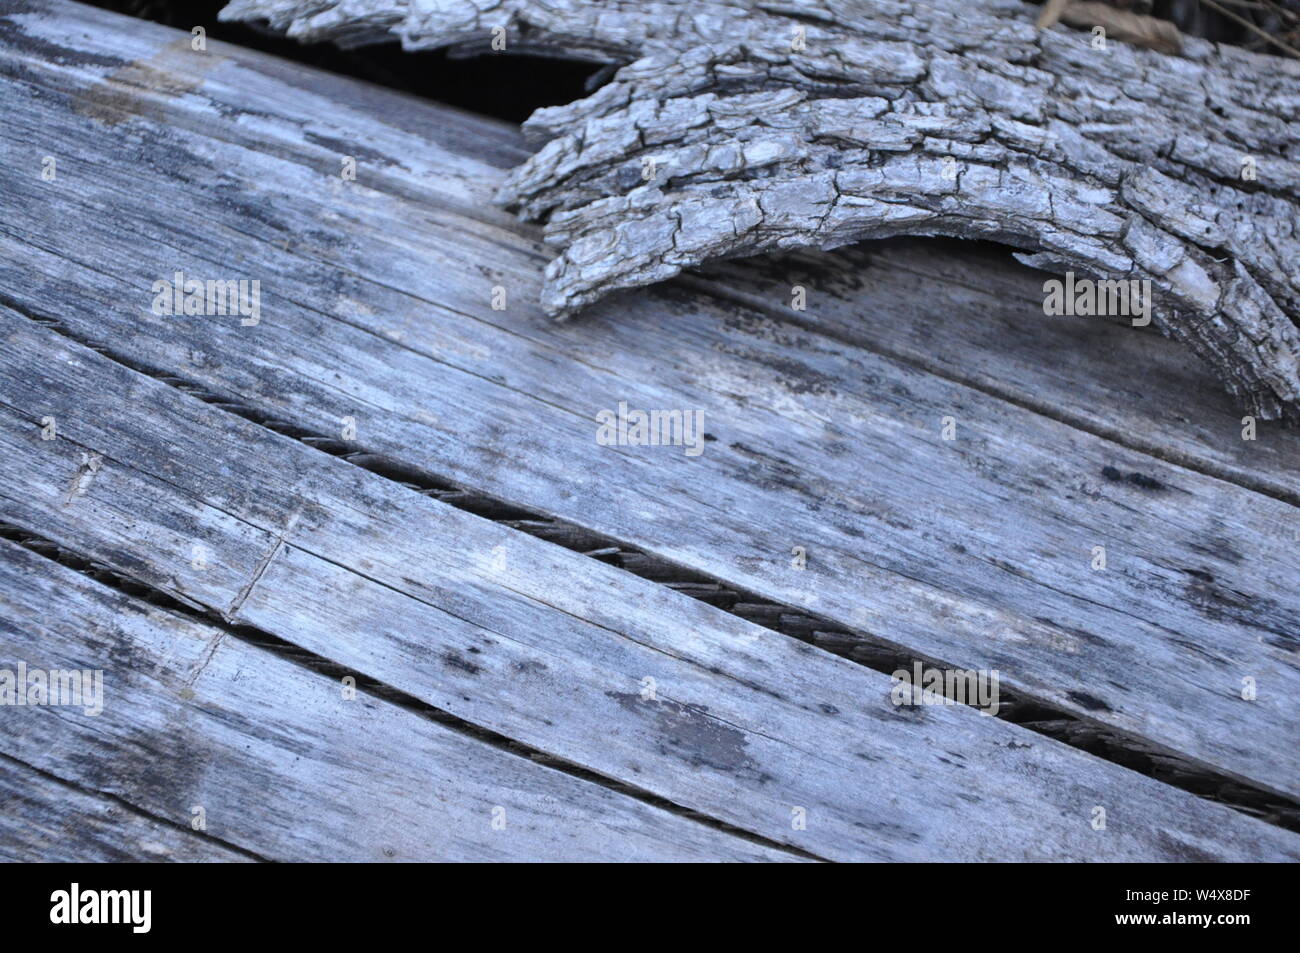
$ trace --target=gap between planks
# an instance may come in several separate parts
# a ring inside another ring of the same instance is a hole
[[[373,333],[372,331],[371,333]]]
[[[175,376],[157,374],[102,345],[91,344],[53,320],[33,318],[28,319],[139,374],[147,376],[207,404],[424,495],[629,572],[658,585],[663,585],[776,633],[808,643],[885,675],[912,668],[913,663],[948,671],[959,667],[942,660],[918,655],[906,648],[820,617],[804,609],[771,601],[721,580],[642,552],[628,543],[455,484],[445,478],[360,447],[274,419],[250,406],[234,403]],[[1031,693],[1002,691],[999,718],[1168,785],[1295,832],[1300,832],[1300,802],[1241,779],[1135,734],[1118,731],[1097,720],[1076,716]],[[160,595],[190,610],[231,624],[301,516],[301,509],[293,512],[231,607],[222,612],[210,612],[196,603],[183,603]],[[732,606],[722,605],[713,595],[725,589],[736,594]],[[408,703],[424,704],[403,693]],[[266,632],[265,638],[289,645]]]
[[[86,577],[107,588],[217,630],[186,683],[192,688],[224,640],[230,638],[265,650],[305,670],[337,682],[344,676],[355,677],[357,689],[467,737],[472,738],[497,750],[590,783],[709,828],[723,835],[737,837],[759,847],[807,860],[827,860],[793,845],[783,844],[680,805],[658,795],[559,758],[458,717],[361,671],[339,664],[255,626],[235,622],[233,612],[224,612],[181,600],[164,591],[94,561],[26,528],[0,522],[0,538]],[[148,818],[186,830],[185,826],[148,813],[116,795],[88,789],[84,792],[109,798]],[[246,598],[272,558],[284,545],[283,533],[243,594]],[[263,862],[268,859],[217,838],[210,838],[222,846]],[[75,782],[55,778],[75,788]],[[12,757],[1,751],[0,757]]]
[[[167,860],[191,862],[268,862],[265,858],[250,850],[142,808],[119,795],[84,786],[0,751],[0,759],[9,769],[0,772],[0,831],[10,828],[0,847],[13,862],[137,862],[141,860]],[[52,821],[58,824],[61,836],[56,844],[30,843],[30,853],[18,848]],[[114,835],[101,854],[92,853],[101,846],[85,832],[110,829]],[[76,831],[75,843],[68,843],[70,833]],[[0,526],[0,538],[6,538],[4,531]],[[135,850],[127,845],[135,840]],[[14,790],[2,790],[11,784]]]
[[[1101,766],[1102,762],[1100,762],[1095,764],[1091,770],[1091,774],[1096,775],[1096,772],[1101,770]],[[127,437],[127,433],[122,433],[119,425],[116,431],[118,437],[123,438]],[[213,433],[213,429],[211,425],[209,425],[205,428],[205,432],[209,433]],[[282,577],[281,582],[285,581],[285,579],[291,579],[295,576],[289,576],[285,577],[282,572]],[[805,662],[811,662],[813,658],[805,656],[806,657],[802,657]],[[87,361],[83,360],[79,360],[77,364],[85,365]],[[214,411],[220,412],[220,408],[214,408]],[[164,387],[164,390],[170,390],[170,387]],[[268,432],[268,437],[272,436],[272,433]],[[247,437],[243,437],[243,441],[247,441]],[[242,446],[247,446],[247,443],[242,443]],[[87,356],[90,355],[90,352],[86,351]],[[300,469],[300,467],[296,467],[293,469]],[[380,482],[391,482],[384,480]],[[216,447],[213,447],[213,450],[216,450]],[[157,405],[155,399],[155,407]],[[108,406],[112,406],[112,404],[108,404]],[[57,362],[54,366],[57,367]],[[10,339],[14,339],[11,336]],[[311,450],[307,452],[312,452]],[[201,404],[198,405],[201,406]],[[1160,785],[1157,786],[1160,787]]]

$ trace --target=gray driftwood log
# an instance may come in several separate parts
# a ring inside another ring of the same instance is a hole
[[[1300,287],[1297,197],[1300,193],[1300,64],[1188,39],[1179,58],[1110,41],[1098,50],[1093,35],[1063,28],[1036,32],[1031,10],[1018,0],[936,0],[923,4],[870,0],[664,0],[652,3],[515,0],[410,4],[397,0],[236,0],[222,13],[226,19],[263,20],[301,39],[355,46],[399,37],[407,48],[453,47],[468,53],[500,46],[618,65],[609,82],[582,101],[536,112],[524,129],[547,145],[513,174],[499,198],[531,219],[547,221],[547,238],[564,250],[549,269],[542,302],[553,315],[571,312],[615,289],[647,285],[713,259],[907,234],[992,239],[1021,249],[1025,261],[1049,270],[1103,279],[1151,282],[1156,327],[1193,347],[1251,412],[1263,417],[1294,416],[1300,408]]]

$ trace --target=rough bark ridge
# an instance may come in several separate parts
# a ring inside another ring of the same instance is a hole
[[[535,112],[524,131],[547,144],[508,179],[500,200],[530,219],[545,221],[547,238],[563,250],[547,271],[543,304],[553,314],[566,314],[616,289],[651,284],[712,259],[809,246],[824,248],[902,234],[993,239],[1023,249],[1022,260],[1048,270],[1100,278],[1150,280],[1155,293],[1153,324],[1189,345],[1220,372],[1228,389],[1259,417],[1300,416],[1300,253],[1300,143],[1291,124],[1300,119],[1300,64],[1189,39],[1180,58],[1110,42],[1098,50],[1087,32],[1033,29],[1031,10],[1018,0],[934,0],[924,5],[878,0],[686,0],[583,2],[579,0],[237,0],[222,13],[226,19],[262,19],[298,38],[356,45],[400,37],[407,48],[451,47],[469,53],[489,46],[495,27],[504,27],[507,49],[580,57],[619,66],[608,83],[582,101]]]

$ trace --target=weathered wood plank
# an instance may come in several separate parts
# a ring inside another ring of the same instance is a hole
[[[675,561],[964,668],[999,669],[1010,686],[1274,790],[1296,793],[1295,748],[1276,743],[1295,731],[1295,709],[1286,703],[1296,650],[1290,636],[1297,614],[1293,508],[1147,458],[904,366],[753,314],[660,296],[594,315],[582,329],[552,326],[521,303],[538,281],[538,260],[483,222],[330,180],[318,147],[292,160],[139,118],[126,128],[69,112],[67,100],[18,83],[5,90],[23,103],[4,145],[11,155],[42,135],[79,159],[55,190],[35,178],[15,182],[0,239],[6,257],[26,264],[5,276],[9,295],[126,354],[321,433],[337,432],[342,416],[357,416],[361,445],[650,549]],[[263,276],[267,317],[256,330],[217,320],[185,321],[149,313],[150,283],[180,267],[192,272]],[[699,459],[643,448],[594,452],[592,414],[622,400],[635,407],[704,408],[715,440]],[[229,129],[201,98],[189,126]],[[493,282],[509,285],[511,311],[488,308]],[[938,438],[945,415],[959,419],[963,437],[949,445]],[[1239,699],[1242,677],[1270,687],[1252,704]],[[1110,570],[1091,571],[1090,549],[1109,545]],[[789,570],[792,545],[808,547],[809,571]],[[143,174],[152,206],[137,209]],[[165,154],[171,172],[153,172]]]
[[[7,622],[0,634],[0,658],[26,660],[31,667],[103,669],[105,703],[97,717],[54,706],[6,708],[0,742],[4,752],[72,783],[113,795],[155,815],[189,826],[200,806],[209,833],[269,860],[774,860],[787,856],[491,746],[363,692],[346,700],[340,683],[215,628],[120,594],[7,541],[0,541],[0,602]],[[504,809],[505,829],[493,828],[495,808]]]
[[[61,863],[165,861],[182,862],[247,862],[254,858],[200,835],[160,821],[97,793],[82,791],[7,757],[0,756],[0,861]]]
[[[601,563],[463,512],[180,393],[7,312],[0,316],[0,455],[15,478],[0,489],[0,517],[19,526],[39,526],[47,536],[161,589],[260,628],[492,731],[756,833],[835,859],[1182,859],[1300,857],[1300,838],[965,707],[895,707],[890,679]],[[41,442],[36,424],[43,413],[64,421],[59,440]],[[1104,836],[1091,828],[1092,809],[1110,804]],[[216,573],[193,567],[194,544],[203,546]],[[100,454],[92,481],[83,481],[85,453]],[[807,811],[806,830],[790,824],[796,807]]]
[[[808,253],[716,264],[690,286],[815,329],[834,338],[903,360],[1149,454],[1300,504],[1300,432],[1270,425],[1256,426],[1253,440],[1243,439],[1243,414],[1226,395],[1219,394],[1197,358],[1173,341],[1095,319],[1044,315],[1042,285],[1048,274],[1015,263],[1005,252],[964,243],[915,240],[866,244],[828,253]],[[790,307],[795,287],[806,289],[806,310],[796,312]]]

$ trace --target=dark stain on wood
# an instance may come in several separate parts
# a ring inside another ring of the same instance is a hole
[[[1188,540],[1187,544],[1190,549],[1203,555],[1235,565],[1239,565],[1244,561],[1241,553],[1235,549],[1229,540],[1221,536],[1205,536],[1197,540]]]
[[[661,753],[674,755],[693,768],[702,767],[754,776],[762,783],[771,779],[760,770],[746,752],[748,742],[744,732],[723,723],[708,715],[705,707],[681,704],[668,699],[645,699],[637,693],[606,692],[608,696],[616,700],[624,709],[653,720]]]
[[[1152,477],[1135,471],[1125,474],[1113,466],[1106,466],[1101,470],[1103,477],[1112,482],[1127,482],[1144,489],[1159,491],[1166,490],[1170,488]]]
[[[477,676],[482,670],[480,666],[464,658],[456,652],[451,650],[446,650],[440,655],[443,662],[447,667],[455,669],[471,676]]]

